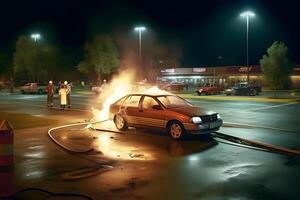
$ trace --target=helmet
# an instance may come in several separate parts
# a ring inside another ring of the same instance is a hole
[[[64,84],[67,85],[69,83],[66,81],[64,81]]]
[[[49,84],[53,84],[53,83],[50,79]]]

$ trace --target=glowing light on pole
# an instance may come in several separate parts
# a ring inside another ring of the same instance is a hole
[[[142,26],[138,26],[140,27],[136,27],[133,29],[139,33],[139,59],[140,69],[142,69],[142,49],[141,51],[142,47],[142,32],[146,30],[146,28]]]
[[[33,33],[35,34],[31,34],[31,38],[34,39],[35,42],[42,37],[41,36],[39,33]]]
[[[250,18],[255,16],[255,13],[254,13],[250,11],[247,11],[240,14],[240,16],[244,18],[246,18],[247,34],[247,40],[246,38],[247,42],[247,81],[249,84],[249,52],[248,48],[249,44],[248,40],[249,30],[249,22]]]

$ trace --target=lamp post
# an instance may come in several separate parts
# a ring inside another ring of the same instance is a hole
[[[38,33],[33,33],[35,34],[31,34],[31,37],[36,43],[38,39],[39,40],[41,37],[42,36]]]
[[[246,32],[247,36],[246,42],[247,44],[247,51],[246,49],[247,53],[247,81],[249,84],[249,49],[248,51],[249,44],[248,39],[249,35],[248,37],[249,33],[249,23],[250,17],[254,17],[255,15],[256,14],[250,11],[246,11],[240,14],[240,16],[244,18],[246,18],[247,34]]]
[[[142,26],[138,26],[140,27],[136,27],[133,29],[139,33],[139,61],[140,69],[142,69],[142,49],[141,51],[142,47],[142,32],[146,30],[146,28]]]

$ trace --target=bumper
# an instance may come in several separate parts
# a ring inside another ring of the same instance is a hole
[[[212,122],[198,124],[190,123],[185,123],[183,124],[188,133],[195,134],[204,134],[213,132],[217,130],[222,126],[223,122],[220,118],[219,120]]]

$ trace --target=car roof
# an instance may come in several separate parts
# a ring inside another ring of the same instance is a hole
[[[131,93],[133,94],[129,94],[125,96],[149,96],[153,97],[166,96],[175,96],[177,95],[167,93],[163,94],[154,94],[140,93]]]

